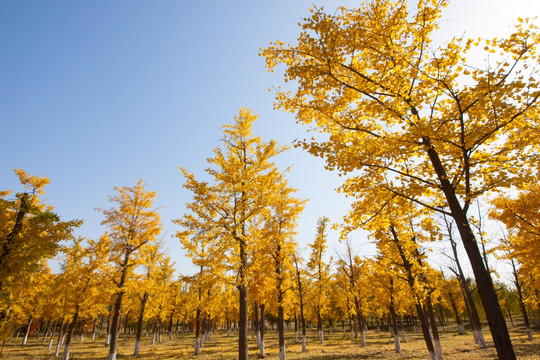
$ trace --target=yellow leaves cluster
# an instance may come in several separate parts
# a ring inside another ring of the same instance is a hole
[[[503,223],[509,233],[507,239],[502,242],[500,249],[505,253],[507,257],[514,259],[521,265],[520,270],[521,273],[533,280],[537,288],[540,283],[540,263],[538,260],[538,255],[540,251],[540,185],[536,182],[530,184],[527,188],[519,192],[517,196],[513,198],[508,196],[500,195],[492,201],[493,208],[490,213],[491,217]]]
[[[331,15],[318,8],[312,9],[312,15],[303,21],[297,43],[292,45],[276,42],[260,52],[271,71],[283,63],[285,81],[295,80],[298,85],[295,92],[276,92],[276,107],[295,113],[298,121],[310,126],[311,130],[328,133],[328,141],[302,140],[297,145],[326,160],[328,169],[355,175],[342,189],[343,193],[369,198],[376,185],[383,183],[386,191],[432,206],[441,206],[441,180],[448,180],[465,207],[476,197],[493,189],[523,181],[523,173],[507,165],[536,154],[530,149],[538,147],[532,136],[539,123],[532,115],[538,113],[539,78],[536,71],[526,71],[537,63],[538,30],[534,27],[517,26],[515,33],[507,39],[492,39],[481,44],[479,40],[456,38],[436,50],[430,48],[431,38],[446,1],[420,1],[415,13],[409,14],[406,2],[375,1],[363,4],[358,9],[342,9]],[[472,48],[486,46],[486,53],[504,53],[486,68],[466,66],[466,55]],[[443,165],[445,173],[436,173],[427,149],[434,149]],[[528,128],[525,137],[518,135],[524,128]],[[513,61],[508,58],[509,53],[517,56]]]
[[[205,284],[231,284],[240,289],[246,288],[251,298],[261,304],[267,304],[270,311],[275,311],[275,306],[289,301],[286,292],[291,286],[292,266],[290,256],[295,250],[294,236],[297,219],[303,208],[304,202],[293,197],[295,190],[287,186],[284,173],[280,172],[272,161],[273,157],[287,149],[272,141],[266,143],[252,134],[252,126],[257,116],[244,107],[234,119],[234,123],[224,126],[224,138],[222,146],[215,148],[213,157],[206,159],[211,166],[206,171],[213,180],[209,182],[200,181],[185,169],[180,169],[186,180],[184,187],[192,193],[192,201],[186,204],[189,212],[174,222],[184,228],[176,234],[187,254],[199,268]],[[191,280],[200,287],[204,284],[195,277]],[[206,302],[202,305],[206,308],[210,305]]]
[[[134,187],[115,187],[116,195],[109,196],[109,201],[116,205],[108,209],[99,209],[105,217],[101,224],[108,226],[110,230],[109,234],[120,255],[126,251],[131,252],[136,250],[146,243],[154,241],[162,228],[159,215],[156,209],[152,208],[153,203],[156,196],[156,191],[146,191],[141,178]]]

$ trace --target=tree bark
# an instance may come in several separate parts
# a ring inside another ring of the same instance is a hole
[[[62,321],[59,333],[54,356],[57,357],[59,354],[60,348],[63,342],[65,330],[64,331],[65,325],[65,321],[63,318]]]
[[[285,329],[284,324],[284,309],[282,303],[282,299],[278,299],[279,303],[278,312],[278,337],[279,355],[279,359],[281,360],[285,360],[286,358],[285,345],[285,338],[284,333]]]
[[[239,346],[239,360],[247,360],[248,358],[247,327],[248,329],[247,316],[247,287],[243,285],[238,285],[239,297],[239,329],[238,334],[239,338],[238,342]]]
[[[118,291],[117,289],[116,297],[113,309],[113,314],[111,327],[110,332],[110,344],[109,351],[108,360],[116,360],[117,352],[118,339],[120,323],[120,314],[124,292],[123,287],[126,281],[129,258],[130,252],[126,251],[124,255],[124,260],[122,266],[122,270],[120,280],[117,285]]]
[[[32,316],[29,320],[21,345],[26,345],[30,330],[33,320]]]
[[[260,347],[260,331],[259,324],[260,326],[259,317],[259,307],[257,302],[253,302],[253,311],[252,330],[252,334],[255,333],[256,344],[259,349]]]
[[[260,304],[259,309],[260,307],[260,315],[259,332],[260,336],[259,341],[260,341],[259,346],[260,353],[259,357],[264,358],[265,354],[265,304]]]
[[[306,330],[304,312],[303,293],[302,289],[302,285],[300,273],[296,256],[294,256],[295,267],[296,269],[297,281],[299,294],[300,306],[300,316],[302,335],[302,352],[306,352]]]
[[[77,304],[76,309],[71,322],[68,327],[66,335],[64,350],[62,358],[62,360],[69,360],[71,340],[75,329],[76,324],[79,314],[79,307]]]
[[[52,326],[49,342],[48,347],[48,351],[50,351],[52,347],[52,345],[54,338],[56,329],[57,321],[55,320]]]
[[[418,317],[420,321],[423,335],[425,343],[432,360],[439,360],[433,344],[431,336],[429,330],[429,326],[424,312],[422,308],[420,298],[415,294],[416,301],[415,305],[417,312]],[[394,227],[392,225],[390,228],[392,235],[393,240],[397,248],[403,263],[403,266],[406,272],[407,280],[409,286],[414,294],[414,288],[415,280],[412,271],[412,265],[409,260],[406,256],[401,245],[400,245],[398,236]]]
[[[389,306],[391,325],[393,330],[393,334],[395,347],[395,352],[397,353],[401,353],[401,349],[399,337],[399,333],[396,318],[396,314],[393,302],[393,297],[391,297],[391,301]]]
[[[149,293],[145,292],[143,296],[139,298],[140,302],[140,310],[137,323],[136,334],[136,338],[134,351],[134,355],[139,355],[140,345],[141,338],[144,318],[145,306],[149,297]]]
[[[435,349],[438,359],[442,360],[442,349],[438,330],[435,317],[434,311],[431,300],[431,296],[428,294],[425,300],[426,302],[426,312],[430,321],[432,332],[432,336]]]
[[[513,268],[514,282],[516,289],[518,293],[518,298],[524,321],[524,326],[525,324],[528,340],[533,340],[532,334],[530,326],[529,320],[524,302],[524,299],[522,290],[521,283],[519,279],[515,263],[513,259],[511,259],[512,267]]]
[[[458,256],[457,251],[457,245],[453,238],[450,224],[447,222],[448,233],[456,265],[457,271],[456,275],[460,283],[461,288],[464,299],[469,316],[475,341],[481,349],[487,346],[484,338],[480,320],[477,310],[461,266]]]
[[[452,294],[449,295],[450,299],[450,303],[455,316],[457,328],[459,332],[461,335],[465,335],[465,331],[462,323],[461,318],[459,314],[455,300]]]
[[[494,288],[490,274],[485,265],[469,221],[467,217],[467,208],[461,206],[456,193],[455,187],[450,183],[449,178],[442,162],[428,137],[424,136],[422,140],[433,167],[439,179],[441,189],[445,196],[450,209],[451,215],[455,222],[470,262],[477,284],[480,297],[483,304],[490,329],[499,359],[510,360],[515,360],[516,356],[511,341],[506,323],[499,304],[497,295]],[[463,165],[467,167],[468,163]]]

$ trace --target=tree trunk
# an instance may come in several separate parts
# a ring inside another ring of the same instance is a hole
[[[246,244],[245,239],[242,237],[237,237],[239,244],[239,255],[240,260],[238,278],[239,283],[237,285],[239,297],[239,337],[238,344],[239,360],[248,360],[248,317],[247,294],[247,276],[248,262]],[[242,234],[245,235],[245,224],[242,224]],[[244,194],[242,194],[242,200],[244,200]]]
[[[51,318],[49,318],[46,324],[44,333],[42,341],[42,343],[46,343],[45,342],[50,331],[50,328]]]
[[[48,351],[50,351],[52,347],[52,344],[54,339],[56,328],[56,320],[55,320],[52,326],[49,342],[48,347]],[[62,323],[63,325],[63,322]]]
[[[457,252],[457,245],[452,236],[452,229],[449,223],[447,222],[448,233],[457,269],[457,273],[455,273],[460,283],[461,288],[465,303],[469,316],[469,320],[471,324],[474,338],[476,343],[478,344],[481,349],[487,346],[484,339],[480,321],[477,310],[461,266]]]
[[[124,318],[124,322],[123,335],[123,341],[126,341],[127,331],[128,319],[129,311]]]
[[[107,326],[106,341],[105,345],[108,346],[110,345],[111,334],[111,330],[112,316],[110,312],[109,312],[107,320]]]
[[[195,344],[194,355],[199,355],[200,353],[200,344],[199,339],[200,341],[201,326],[200,322],[201,310],[200,306],[198,306],[196,311],[195,328]]]
[[[279,355],[279,359],[281,360],[285,360],[286,358],[285,347],[285,341],[284,330],[285,332],[284,323],[284,311],[282,303],[282,299],[278,299],[280,306],[279,304],[278,311],[278,335]]]
[[[64,337],[65,320],[63,318],[62,320],[61,327],[58,336],[58,338],[55,351],[55,357],[58,357],[60,349],[60,348],[62,345]]]
[[[243,285],[238,285],[239,297],[239,330],[238,334],[239,338],[238,342],[239,346],[239,360],[248,360],[248,341],[247,330],[248,326],[247,319],[247,287]]]
[[[455,188],[451,183],[439,155],[433,147],[429,138],[424,136],[422,140],[433,167],[439,179],[441,189],[445,196],[452,216],[459,232],[473,271],[477,284],[480,297],[483,304],[490,329],[499,359],[510,360],[515,360],[516,356],[514,352],[505,319],[502,313],[489,271],[486,268],[469,221],[467,217],[467,208],[462,207],[458,199]]]
[[[430,355],[433,360],[438,360],[435,350],[429,330],[429,326],[424,312],[422,308],[420,298],[415,294],[416,302],[415,304],[418,317],[420,321],[423,335],[426,346]],[[415,283],[415,279],[412,272],[412,265],[409,260],[405,254],[401,245],[397,234],[395,229],[392,225],[390,229],[392,236],[394,242],[397,248],[405,269],[408,283],[411,290],[414,294]]]
[[[514,260],[512,258],[511,260],[513,271],[514,279],[514,283],[516,287],[518,294],[518,298],[521,310],[523,315],[524,323],[526,329],[528,340],[533,340],[532,334],[530,326],[529,320],[526,309],[523,299],[523,294],[521,286],[521,282],[519,280],[517,271]]]
[[[300,304],[300,317],[302,332],[302,352],[306,352],[306,327],[305,323],[304,310],[303,295],[301,278],[297,260],[296,256],[294,256],[294,260],[296,271],[298,288]]]
[[[127,249],[124,255],[124,260],[121,268],[122,270],[120,279],[117,285],[117,290],[116,297],[113,309],[113,314],[111,327],[110,332],[110,344],[109,351],[108,360],[116,360],[118,342],[118,338],[120,325],[120,314],[124,292],[123,288],[126,280],[130,253]]]
[[[168,334],[169,340],[172,340],[173,338],[173,324],[174,312],[174,308],[171,312],[169,320]]]
[[[259,325],[260,327],[259,316],[259,307],[257,302],[253,302],[253,314],[252,329],[252,333],[254,332],[255,334],[256,344],[259,349],[260,347],[260,330]]]
[[[321,314],[319,309],[318,308],[317,315],[317,326],[319,343],[322,344],[324,344],[324,340],[323,323]]]
[[[134,355],[139,355],[140,345],[141,338],[144,318],[145,306],[149,297],[149,293],[145,292],[143,296],[139,298],[140,302],[140,310],[137,323],[136,334],[136,338],[134,351]]]
[[[260,353],[259,357],[264,358],[265,354],[265,304],[261,304],[259,307],[260,309],[260,324],[259,326],[260,340],[259,347]]]
[[[404,343],[406,343],[406,336],[404,324],[402,315],[401,317],[400,315],[400,323],[401,327],[402,341]]]
[[[442,349],[438,330],[435,317],[434,311],[431,300],[431,296],[427,294],[426,301],[426,313],[429,319],[431,324],[432,336],[435,348],[436,353],[439,360],[443,360],[442,353]]]
[[[33,318],[31,317],[28,323],[21,345],[26,345],[30,330],[33,320]]]
[[[296,308],[295,310],[294,315],[294,342],[297,343],[298,343],[298,321],[296,312]]]
[[[393,332],[394,341],[395,347],[395,352],[397,353],[401,353],[401,349],[399,336],[397,323],[396,318],[396,314],[395,309],[393,304],[393,300],[392,298],[389,306],[390,316],[390,320]]]
[[[75,313],[73,316],[72,320],[67,329],[66,337],[63,355],[61,360],[69,360],[70,351],[70,347],[71,341],[79,314],[79,307],[77,304],[76,308]]]
[[[358,297],[355,294],[354,298],[354,302],[356,311],[357,319],[357,324],[360,331],[360,336],[361,342],[360,340],[361,347],[365,347],[366,345],[366,339],[365,332],[364,321],[360,307],[360,305]],[[350,271],[353,271],[352,267]]]
[[[457,305],[456,305],[454,297],[450,294],[450,303],[455,316],[457,327],[458,330],[461,335],[465,335],[465,331],[462,323],[461,318],[457,309]]]

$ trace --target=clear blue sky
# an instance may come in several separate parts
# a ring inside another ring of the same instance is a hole
[[[324,2],[299,0],[245,1],[29,1],[1,0],[0,5],[0,116],[1,132],[0,189],[21,190],[12,169],[21,168],[32,174],[47,177],[52,181],[45,189],[47,202],[53,205],[63,219],[84,218],[85,224],[77,232],[78,236],[99,237],[105,230],[100,224],[102,217],[94,208],[109,206],[107,199],[114,186],[133,186],[141,177],[149,190],[156,190],[166,233],[167,245],[181,272],[190,272],[189,260],[182,257],[179,243],[172,237],[178,229],[170,220],[182,216],[191,195],[182,188],[183,180],[177,167],[182,166],[201,176],[207,166],[206,159],[220,142],[222,125],[231,122],[240,107],[249,107],[260,116],[253,131],[264,139],[275,139],[283,145],[304,136],[305,130],[294,122],[293,115],[272,110],[273,96],[267,89],[281,84],[281,76],[268,74],[257,51],[275,39],[293,43],[299,32],[298,22],[308,14],[310,6]],[[290,150],[277,160],[282,169],[293,164],[289,183],[300,190],[299,197],[311,199],[300,221],[298,240],[303,247],[314,238],[317,217],[325,215],[337,222],[347,210],[347,200],[333,191],[341,182],[336,175],[324,171],[322,161],[297,150]],[[540,2],[536,0],[495,1],[483,0],[451,1],[441,26],[442,39],[455,35],[504,35],[517,16],[540,16]],[[361,233],[354,236],[359,251],[373,252]],[[357,1],[326,1],[328,10],[337,5],[355,6]],[[336,247],[337,235],[332,232],[330,250]]]

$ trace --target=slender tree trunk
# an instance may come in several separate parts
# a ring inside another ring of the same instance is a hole
[[[120,323],[120,314],[124,292],[123,288],[125,283],[127,274],[129,259],[130,252],[126,251],[124,255],[124,260],[122,266],[122,270],[120,280],[118,283],[116,297],[113,309],[113,314],[111,327],[110,332],[111,336],[110,341],[108,360],[116,360],[117,353],[118,339]]]
[[[457,305],[456,305],[454,297],[450,294],[450,303],[455,316],[457,327],[458,330],[461,335],[465,335],[465,331],[462,323],[461,318],[457,309]]]
[[[439,360],[436,353],[429,330],[429,326],[424,312],[421,305],[421,302],[417,295],[415,295],[416,299],[416,305],[417,314],[421,324],[422,330],[423,335],[425,343],[432,360]],[[397,234],[395,229],[392,225],[390,229],[392,236],[394,242],[397,248],[405,269],[407,277],[407,281],[411,290],[414,294],[415,283],[415,279],[412,273],[412,265],[409,260],[405,254],[401,245]]]
[[[109,312],[107,320],[107,328],[106,341],[105,345],[108,346],[110,346],[111,334],[112,314]]]
[[[284,309],[282,303],[282,299],[278,299],[279,303],[278,312],[278,337],[279,355],[279,359],[281,360],[285,360],[286,358],[285,345],[285,340],[284,331],[285,331],[284,324]]]
[[[393,332],[394,341],[395,347],[395,352],[397,353],[401,353],[401,349],[399,336],[397,323],[396,318],[396,314],[393,302],[393,298],[392,296],[389,307],[390,315],[390,319]]]
[[[296,271],[298,288],[300,304],[300,318],[302,330],[302,352],[306,352],[306,330],[304,312],[304,306],[303,297],[302,284],[299,267],[298,266],[298,262],[296,256],[293,256]]]
[[[135,346],[134,351],[134,355],[139,355],[140,346],[143,324],[144,318],[145,306],[149,297],[149,293],[145,292],[143,296],[139,298],[140,302],[140,310],[137,323],[136,334]]]
[[[196,312],[195,327],[195,346],[194,355],[199,355],[200,353],[200,344],[199,340],[200,340],[201,327],[200,320],[201,315],[201,311],[200,304],[197,308]]]
[[[294,342],[297,343],[298,343],[298,321],[296,312],[296,308],[295,310],[294,315]]]
[[[260,321],[259,326],[260,340],[259,344],[260,356],[262,358],[264,358],[265,354],[265,304],[260,304],[259,309],[260,307]]]
[[[123,337],[123,341],[126,341],[127,331],[128,320],[129,316],[129,311],[124,318],[124,322]]]
[[[514,325],[515,327],[512,315],[509,307],[507,307],[507,310],[508,316],[511,322],[511,326],[513,327]]]
[[[55,320],[52,326],[49,342],[48,347],[48,351],[50,351],[52,347],[52,344],[54,339],[56,328],[57,323],[56,320]],[[63,325],[63,322],[62,323]]]
[[[404,324],[403,318],[404,317],[400,316],[400,323],[401,327],[402,341],[404,343],[406,343],[406,336]]]
[[[452,229],[448,221],[447,224],[448,234],[454,256],[454,260],[456,264],[457,270],[456,276],[458,277],[466,306],[467,310],[469,314],[469,320],[471,323],[473,334],[475,341],[481,349],[487,346],[484,338],[480,320],[478,314],[477,310],[461,266],[458,255],[457,250],[457,245],[453,238],[452,233]]]
[[[171,312],[169,320],[169,324],[168,333],[169,340],[172,340],[173,338],[173,325],[174,309]]]
[[[32,316],[29,320],[21,345],[26,345],[30,330],[33,320]]]
[[[58,357],[60,349],[60,348],[62,345],[65,333],[65,321],[63,318],[60,330],[58,336],[58,338],[55,351],[55,357]]]
[[[39,320],[38,318],[38,325],[36,331],[36,340],[40,340],[39,339],[41,328],[43,325],[43,319],[42,316]]]
[[[254,331],[255,335],[256,343],[258,348],[260,348],[260,333],[259,310],[259,306],[257,302],[253,302],[253,313],[252,330],[252,334]]]
[[[435,317],[434,311],[431,300],[431,296],[427,294],[426,301],[426,313],[430,321],[432,333],[432,336],[435,348],[436,353],[439,360],[443,359],[442,353],[442,349],[438,330]]]
[[[75,313],[73,316],[72,320],[67,329],[66,337],[63,355],[61,360],[69,360],[71,340],[75,329],[76,324],[79,314],[79,307],[77,304],[76,308]]]
[[[513,259],[511,259],[512,266],[513,270],[514,279],[514,283],[516,287],[518,294],[518,298],[523,317],[526,329],[528,340],[533,340],[532,334],[526,308],[523,299],[523,294],[516,267],[515,263]]]
[[[248,325],[247,320],[247,287],[243,285],[238,285],[239,297],[239,333],[238,331],[239,338],[238,342],[239,346],[239,360],[248,360],[248,354],[247,329]]]
[[[206,311],[202,321],[201,332],[199,342],[200,340],[200,347],[203,348],[204,346],[205,341],[206,325],[207,318]]]
[[[510,360],[515,360],[516,356],[511,341],[505,319],[502,313],[489,271],[486,268],[473,232],[470,225],[467,215],[467,207],[462,207],[457,196],[455,188],[451,183],[439,155],[433,146],[429,137],[423,136],[422,141],[425,149],[435,171],[439,179],[441,189],[445,196],[450,209],[451,215],[454,220],[466,251],[476,280],[480,297],[483,304],[490,329],[499,359]],[[468,171],[468,163],[465,163],[466,171]],[[468,182],[465,186],[469,186]]]
[[[98,317],[94,318],[93,322],[92,331],[92,341],[96,340],[95,339],[96,331],[97,318]]]
[[[42,343],[46,343],[45,342],[50,331],[50,328],[51,318],[49,318],[46,324],[44,333],[42,341]]]
[[[364,321],[362,314],[358,297],[355,294],[354,298],[354,302],[356,311],[357,319],[357,324],[359,328],[360,332],[360,343],[361,347],[365,347],[366,345],[366,339]]]
[[[112,319],[110,331],[110,344],[109,351],[108,360],[116,360],[118,341],[119,330],[120,320],[120,312],[124,293],[125,292],[121,291],[117,293],[115,302],[113,310],[113,314]]]
[[[322,344],[324,344],[324,340],[323,323],[321,314],[320,309],[318,309],[317,314],[317,326],[319,343]]]

